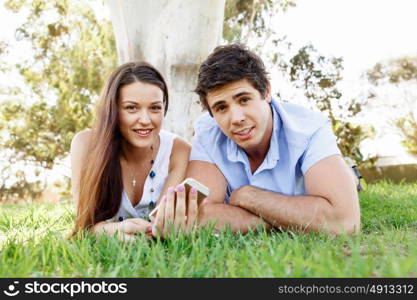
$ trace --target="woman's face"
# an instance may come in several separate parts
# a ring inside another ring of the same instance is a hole
[[[120,90],[118,102],[119,112],[119,124],[120,130],[126,142],[135,147],[150,147],[156,140],[159,135],[164,117],[163,91],[157,86],[152,84],[140,82],[135,82],[128,85],[123,86]]]

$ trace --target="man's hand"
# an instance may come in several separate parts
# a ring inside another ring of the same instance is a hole
[[[251,197],[256,197],[256,192],[254,195],[253,192],[253,187],[248,185],[240,187],[240,188],[233,191],[229,199],[229,204],[240,207],[244,207],[242,203],[246,203],[248,199],[251,199]]]
[[[216,228],[222,230],[230,226],[233,232],[237,232],[246,233],[250,230],[255,230],[259,225],[264,226],[268,229],[269,225],[267,224],[257,216],[247,210],[228,204],[224,204],[224,200],[226,195],[227,186],[227,182],[224,176],[215,164],[202,161],[190,161],[187,171],[186,177],[191,177],[197,180],[209,188],[210,194],[206,201],[200,205],[198,213],[198,226],[205,226],[214,223]]]
[[[360,225],[360,215],[358,198],[352,174],[339,155],[334,155],[326,158],[313,165],[305,176],[305,183],[307,195],[286,195],[277,193],[251,186],[244,186],[234,191],[229,200],[232,205],[242,208],[262,218],[275,227],[279,227],[283,229],[293,229],[305,231],[326,232],[331,234],[352,233],[359,231]]]
[[[197,190],[191,187],[188,197],[188,208],[187,210],[185,189],[183,185],[178,185],[174,190],[173,186],[169,188],[167,194],[162,198],[152,229],[152,236],[158,236],[165,238],[168,234],[172,234],[178,231],[190,232],[195,226],[198,211],[197,200]]]

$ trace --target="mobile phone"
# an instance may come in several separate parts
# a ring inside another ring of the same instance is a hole
[[[184,185],[185,189],[186,196],[188,197],[190,189],[194,187],[197,191],[197,205],[201,205],[200,204],[209,194],[209,188],[204,185],[196,180],[192,178],[187,178],[179,185]],[[159,203],[152,211],[149,215],[149,219],[153,222],[156,217],[156,215],[159,207]],[[188,201],[186,201],[186,205],[188,205]]]

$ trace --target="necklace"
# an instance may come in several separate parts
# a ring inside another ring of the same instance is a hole
[[[150,148],[152,152],[152,157],[150,161],[150,163],[153,167],[154,161],[154,151],[153,151],[154,149],[153,144]],[[134,188],[136,185],[136,178],[139,173],[136,173],[132,180],[132,184]],[[155,175],[156,175],[154,171],[151,168],[150,175],[150,176],[152,180]]]
[[[148,184],[145,178],[145,180],[143,188],[143,193],[145,193],[145,187],[147,190],[150,184],[151,188],[147,191],[150,192],[149,197],[149,202],[147,205],[147,213],[142,216],[144,219],[149,221],[149,213],[154,209],[156,205],[156,202],[155,197],[158,195],[154,195],[156,191],[154,187],[155,183],[154,178],[155,180],[156,174],[157,175],[154,169],[155,157],[155,148],[157,148],[160,143],[159,139],[156,146],[152,145],[151,146],[150,148],[151,152],[151,159],[150,161],[146,162],[146,158],[145,160],[143,160],[145,163],[141,165],[141,169],[143,170],[143,166],[148,164],[148,162],[152,165],[150,171],[147,176],[149,176],[150,180],[149,180]],[[133,187],[134,190],[135,188],[137,183],[136,178],[140,172],[139,170],[132,178],[131,183]],[[125,159],[125,164],[127,169],[128,169],[130,174],[132,174],[131,169],[128,165],[126,160]]]
[[[130,174],[134,173],[133,174],[131,182],[132,186],[135,187],[137,182],[136,178],[141,171],[141,170],[135,173],[131,171],[131,169],[126,160],[125,159],[125,164]],[[151,151],[151,159],[149,163],[152,165],[151,170],[149,174],[149,176],[150,176],[152,180],[154,176],[155,177],[156,174],[152,169],[154,162],[154,147],[153,145],[150,147]],[[142,165],[143,167],[143,164]]]

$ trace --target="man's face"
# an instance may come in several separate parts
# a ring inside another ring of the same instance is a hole
[[[225,85],[212,91],[207,94],[207,102],[214,117],[222,132],[247,152],[262,151],[262,147],[269,144],[269,140],[272,132],[272,115],[270,105],[271,100],[269,88],[267,92],[264,100],[259,91],[255,89],[251,83],[247,79],[242,79]]]

